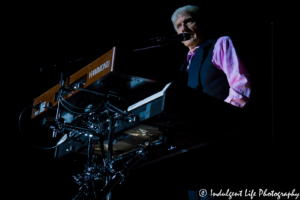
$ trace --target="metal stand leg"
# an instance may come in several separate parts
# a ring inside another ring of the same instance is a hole
[[[87,162],[87,168],[86,172],[87,170],[88,180],[88,184],[91,190],[90,189],[90,194],[92,198],[92,199],[96,199],[96,193],[94,185],[93,175],[92,170],[93,172],[93,164],[92,157],[93,159],[92,146],[92,139],[93,135],[89,135],[88,147]]]
[[[87,195],[89,195],[92,200],[94,200],[97,198],[96,193],[94,181],[94,177],[93,173],[94,173],[93,161],[92,157],[93,158],[92,144],[93,136],[94,135],[90,134],[88,140],[87,162],[85,173],[83,174],[83,178],[82,176],[76,177],[74,177],[76,181],[79,185],[82,185],[80,189],[80,191],[73,199],[73,200],[77,200],[81,198],[84,194]]]
[[[119,183],[123,181],[126,177],[127,176],[130,169],[135,165],[142,159],[144,158],[146,153],[144,149],[140,149],[142,150],[137,151],[135,155],[128,161],[125,164],[123,170],[120,171],[112,177],[110,182],[107,183],[103,189],[102,189],[98,199],[100,200],[104,200],[106,196],[106,200],[111,197],[107,194],[110,194],[112,189]]]
[[[108,112],[108,121],[108,149],[106,153],[106,160],[105,155],[103,140],[104,140],[102,133],[104,132],[96,132],[96,136],[91,132],[88,136],[87,163],[85,172],[80,175],[74,177],[77,184],[81,185],[80,191],[72,200],[79,200],[84,195],[88,195],[89,200],[111,200],[112,196],[111,192],[116,184],[121,183],[126,177],[130,169],[143,158],[144,158],[146,153],[145,148],[147,147],[142,147],[137,151],[132,153],[126,157],[127,162],[123,166],[122,170],[116,171],[115,166],[118,166],[112,158],[113,148],[114,135],[115,117],[114,112]],[[104,162],[95,167],[94,165],[93,150],[93,139],[99,139],[100,144],[101,148],[101,158]],[[102,180],[104,185],[101,191],[97,191],[95,185],[94,180]]]
[[[109,115],[109,127],[108,140],[108,144],[107,159],[107,163],[110,164],[112,160],[112,151],[113,141],[112,143],[113,139],[113,130],[114,120],[112,115],[110,113]],[[105,184],[106,186],[111,182],[112,178],[110,174],[107,174],[106,180],[106,184]],[[111,192],[109,192],[106,197],[106,200],[111,200]]]

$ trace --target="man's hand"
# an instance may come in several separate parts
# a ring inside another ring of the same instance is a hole
[[[244,108],[244,107],[246,103],[247,102],[243,99],[240,99],[232,98],[230,102],[230,104],[231,104],[237,107]]]

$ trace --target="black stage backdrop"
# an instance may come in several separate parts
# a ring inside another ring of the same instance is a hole
[[[135,3],[123,2],[81,4],[81,3],[62,4],[58,3],[20,4],[12,6],[11,12],[7,16],[9,23],[6,29],[8,46],[7,50],[9,61],[4,67],[7,72],[2,76],[10,83],[9,92],[4,94],[6,100],[1,105],[5,107],[8,129],[3,129],[3,134],[10,135],[8,139],[3,141],[4,147],[3,154],[6,159],[3,163],[9,169],[1,172],[6,176],[5,184],[8,188],[2,195],[9,193],[10,199],[21,197],[29,199],[70,199],[78,190],[78,186],[74,182],[71,176],[81,173],[86,162],[76,158],[64,159],[54,159],[54,150],[40,150],[29,145],[22,137],[19,131],[18,122],[20,113],[26,106],[31,105],[34,99],[58,83],[61,72],[72,74],[84,66],[78,64],[66,64],[79,58],[102,55],[108,51],[114,46],[121,47],[126,47],[157,36],[166,36],[176,34],[170,19],[172,14],[177,8],[188,4],[197,5],[205,12],[209,29],[214,36],[230,36],[234,43],[251,76],[253,84],[253,97],[247,111],[249,124],[244,128],[249,135],[239,137],[234,140],[201,149],[196,152],[170,159],[136,170],[123,185],[119,185],[112,191],[113,199],[174,199],[181,196],[180,189],[189,182],[188,176],[194,176],[190,171],[206,174],[206,178],[211,175],[211,179],[204,181],[200,188],[230,188],[239,187],[239,189],[270,189],[276,187],[284,191],[283,187],[296,188],[290,181],[293,172],[282,172],[281,167],[286,165],[277,160],[283,156],[280,150],[272,149],[272,106],[271,79],[272,75],[271,64],[271,22],[275,21],[273,14],[277,11],[270,5],[265,7],[244,3],[212,2],[186,1],[182,3],[164,3],[157,1],[151,1]],[[172,68],[178,69],[186,57],[187,49],[179,42],[170,45],[164,49],[158,49],[160,56],[153,50],[149,51],[157,63],[167,63],[165,70]],[[44,132],[30,121],[30,111],[25,111],[22,125],[23,135],[37,146],[48,147],[54,144],[51,135]],[[187,164],[189,160],[197,160],[207,167],[195,169]],[[39,72],[39,68],[54,65],[62,66],[55,70],[43,73]],[[284,155],[285,159],[290,161],[289,166],[293,166],[294,161],[291,156]],[[217,157],[212,158],[205,157],[213,150]],[[224,148],[230,149],[224,153]],[[232,122],[234,127],[234,118]]]

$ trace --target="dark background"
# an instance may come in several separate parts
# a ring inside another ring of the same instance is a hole
[[[272,134],[275,139],[276,131],[272,131],[272,101],[271,84],[272,80],[271,51],[271,22],[274,22],[274,36],[282,28],[279,21],[275,18],[276,8],[271,4],[265,6],[248,3],[228,3],[204,2],[200,4],[196,1],[186,1],[182,3],[164,3],[157,1],[135,3],[125,2],[78,4],[43,3],[39,4],[20,4],[10,7],[9,22],[5,31],[8,35],[4,40],[9,45],[6,49],[6,58],[9,62],[5,67],[5,79],[12,81],[14,86],[9,89],[8,94],[10,105],[3,104],[8,117],[9,131],[4,131],[9,137],[4,143],[3,156],[8,159],[2,164],[8,166],[8,171],[2,171],[9,178],[6,182],[12,198],[20,195],[25,198],[36,199],[67,199],[76,193],[77,188],[71,176],[82,172],[84,163],[74,159],[54,159],[54,150],[40,150],[29,145],[22,137],[18,129],[19,115],[26,106],[31,105],[34,99],[58,83],[61,71],[66,71],[71,74],[84,66],[78,64],[70,65],[65,63],[79,58],[105,54],[114,46],[121,47],[126,47],[154,37],[171,35],[176,34],[170,19],[173,12],[179,7],[190,4],[198,5],[207,16],[207,24],[211,32],[215,37],[227,35],[231,37],[241,58],[244,62],[251,76],[253,84],[253,97],[246,112],[248,124],[245,128],[248,135],[234,141],[227,141],[228,146],[236,144],[232,155],[220,152],[221,161],[214,163],[215,170],[224,163],[242,163],[232,170],[224,173],[223,180],[215,179],[219,187],[227,187],[231,176],[237,185],[243,183],[250,188],[260,187],[264,188],[281,187],[287,186],[294,188],[289,177],[295,177],[295,164],[292,147],[287,151],[282,146],[285,141],[272,145]],[[180,170],[177,159],[168,163],[163,163],[135,172],[124,187],[118,187],[112,192],[124,194],[123,199],[129,199],[130,195],[138,190],[147,195],[155,195],[155,191],[164,191],[165,183],[176,189],[173,182]],[[164,49],[152,50],[153,60],[168,64],[164,70],[172,68],[178,69],[185,58],[188,50],[179,43],[175,43]],[[54,144],[51,135],[42,132],[34,125],[30,123],[30,112],[26,111],[24,115],[23,133],[37,146],[47,147]],[[40,73],[39,68],[58,64],[62,67],[46,73]],[[281,125],[275,118],[274,130]],[[190,154],[187,158],[194,160],[197,154]],[[203,154],[211,151],[203,149]],[[217,149],[219,145],[215,145],[212,149]],[[35,140],[32,135],[38,136]]]

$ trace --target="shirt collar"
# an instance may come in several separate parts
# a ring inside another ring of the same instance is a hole
[[[189,49],[188,55],[194,55],[199,47],[202,46],[206,46],[210,41],[211,43],[212,39],[206,39],[208,40],[204,40],[204,42],[203,42],[199,45],[194,48],[194,52],[192,54],[191,52]]]
[[[188,55],[192,55],[195,54],[195,53],[199,47],[200,46],[196,46],[194,49],[193,54],[189,49]]]

